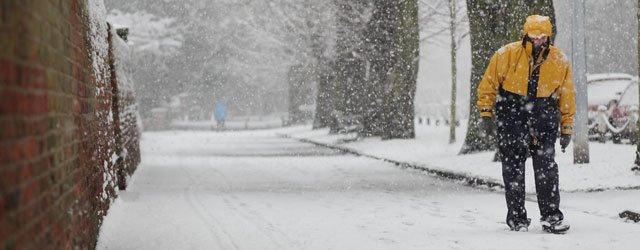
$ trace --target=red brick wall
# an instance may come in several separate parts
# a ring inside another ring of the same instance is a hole
[[[126,188],[126,178],[134,172],[140,162],[139,140],[140,136],[140,128],[138,125],[138,108],[135,97],[133,82],[131,78],[132,74],[131,55],[131,50],[121,38],[116,33],[116,31],[110,28],[108,40],[110,44],[109,57],[111,67],[110,72],[111,86],[114,94],[113,103],[114,117],[114,124],[116,151],[118,158],[116,164],[118,179],[118,186],[121,190]]]
[[[94,248],[99,227],[111,201],[115,198],[118,179],[118,163],[112,159],[121,158],[115,138],[119,136],[115,127],[128,126],[116,123],[114,118],[122,108],[113,99],[119,95],[109,76],[98,81],[92,67],[91,47],[87,1],[79,0],[0,0],[0,249],[49,249]],[[140,156],[133,154],[138,158],[129,160],[133,164],[137,165]],[[104,60],[97,62],[106,64],[108,55],[101,55]],[[137,137],[131,140],[137,142],[139,134],[132,134]]]

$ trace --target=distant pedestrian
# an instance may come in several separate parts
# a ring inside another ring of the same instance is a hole
[[[527,17],[524,27],[523,40],[505,45],[494,54],[478,87],[478,105],[481,117],[479,125],[481,133],[488,133],[492,126],[491,116],[495,114],[497,123],[497,140],[502,162],[502,172],[508,211],[505,221],[512,231],[527,231],[530,223],[525,206],[525,164],[528,150],[533,160],[537,200],[541,215],[541,223],[545,231],[553,233],[562,233],[568,230],[569,226],[564,220],[564,216],[560,209],[558,166],[555,161],[555,143],[560,129],[560,144],[563,152],[570,142],[574,120],[575,108],[575,95],[569,60],[561,51],[550,43],[552,29],[550,17],[534,15]]]
[[[214,112],[214,117],[217,123],[217,129],[224,129],[225,125],[226,113],[226,106],[224,102],[222,101],[217,101],[215,105]]]

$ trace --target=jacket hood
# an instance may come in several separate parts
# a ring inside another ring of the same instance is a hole
[[[546,35],[550,40],[552,33],[552,27],[550,19],[548,16],[534,15],[530,15],[532,16],[527,17],[524,25],[523,34],[524,36],[528,36],[534,38],[540,37]]]

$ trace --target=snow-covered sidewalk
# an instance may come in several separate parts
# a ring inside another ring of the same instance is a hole
[[[351,142],[345,143],[345,139],[352,139],[353,135],[329,135],[328,129],[312,130],[310,126],[302,126],[287,128],[277,132],[289,137],[345,149],[365,155],[411,164],[429,170],[461,176],[471,179],[475,178],[490,183],[502,184],[501,163],[492,161],[495,152],[488,152],[466,155],[459,155],[466,130],[463,125],[456,130],[458,139],[456,143],[449,144],[449,126],[436,126],[416,125],[416,139],[410,140],[391,140],[383,141],[378,138],[367,138]],[[640,175],[636,175],[630,170],[633,165],[636,147],[633,145],[591,142],[589,146],[590,150],[590,164],[573,164],[572,143],[565,153],[561,153],[558,144],[556,159],[559,165],[560,173],[560,187],[562,191],[567,192],[640,189]],[[531,160],[528,159],[526,173],[527,192],[531,193],[535,192]]]
[[[278,128],[283,126],[286,118],[283,116],[247,116],[245,117],[233,117],[225,121],[224,131],[254,130]],[[169,125],[170,129],[175,130],[196,130],[200,131],[217,130],[217,122],[213,120],[206,121],[172,121]]]
[[[426,175],[421,171],[397,168],[386,162],[342,153],[338,151],[274,136],[283,133],[297,134],[310,133],[307,126],[271,130],[223,132],[202,131],[145,132],[141,143],[142,163],[132,179],[128,189],[121,192],[104,220],[97,245],[98,249],[321,249],[514,249],[636,249],[639,224],[622,222],[617,216],[619,209],[637,201],[639,190],[565,193],[562,208],[573,228],[566,236],[543,233],[537,220],[538,208],[530,198],[526,205],[533,221],[529,232],[511,232],[503,221],[505,212],[504,199],[500,193],[463,186]],[[388,148],[400,151],[408,141],[381,142],[373,139],[361,143],[380,148],[390,143]],[[445,150],[435,146],[426,148],[434,151]]]

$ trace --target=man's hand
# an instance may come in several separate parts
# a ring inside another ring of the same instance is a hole
[[[478,123],[478,125],[479,133],[480,137],[485,137],[490,134],[492,124],[491,117],[481,117]]]
[[[565,152],[566,147],[570,144],[572,135],[570,134],[561,134],[560,141],[561,148],[563,153]]]

